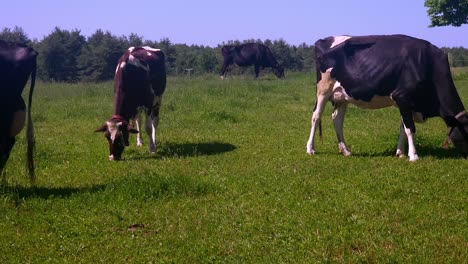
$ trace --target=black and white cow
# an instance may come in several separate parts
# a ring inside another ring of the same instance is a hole
[[[403,35],[378,35],[374,36],[348,36],[330,37],[318,40],[315,44],[317,75],[317,99],[311,122],[312,123],[310,135],[307,145],[307,153],[315,154],[314,143],[315,131],[327,101],[331,100],[334,104],[334,111],[332,117],[340,151],[346,156],[351,154],[345,143],[343,132],[344,115],[349,102],[363,108],[374,109],[392,106],[398,107],[402,118],[400,137],[397,148],[396,155],[400,157],[404,155],[407,139],[409,160],[414,161],[419,159],[414,145],[415,121],[422,121],[431,117],[440,116],[445,122],[448,128],[448,136],[454,144],[464,155],[468,155],[468,115],[458,94],[452,79],[447,56],[444,52],[427,41]]]
[[[8,42],[0,41],[0,174],[3,174],[5,166],[16,140],[16,135],[20,133],[24,126],[26,118],[26,106],[22,97],[22,93],[30,75],[31,77],[27,115],[27,128],[26,132],[27,142],[27,165],[30,177],[34,180],[34,165],[33,160],[34,142],[33,125],[31,117],[31,106],[36,74],[36,60],[38,53],[31,48],[26,46]]]
[[[284,69],[279,65],[270,49],[266,46],[262,44],[254,43],[244,43],[246,44],[234,45],[226,45],[222,47],[221,52],[224,60],[221,72],[221,78],[224,78],[230,65],[235,64],[241,67],[245,67],[249,66],[254,65],[255,77],[257,78],[259,74],[260,68],[271,67],[275,75],[279,78],[284,78]]]
[[[131,47],[122,55],[117,64],[114,82],[114,105],[113,116],[95,132],[104,132],[109,144],[109,160],[120,160],[125,147],[129,145],[129,133],[137,133],[137,145],[142,147],[143,143],[141,133],[141,112],[146,112],[146,120],[145,129],[149,137],[149,150],[152,154],[156,152],[156,131],[159,121],[159,114],[162,96],[165,90],[166,84],[165,57],[164,53],[160,50],[145,46],[146,47]],[[135,120],[137,125],[136,129],[129,124],[130,120]]]

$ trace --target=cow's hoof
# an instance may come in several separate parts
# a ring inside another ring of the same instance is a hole
[[[340,152],[344,155],[343,156],[347,157],[352,155],[350,151],[346,150],[344,150]]]
[[[315,151],[313,150],[307,150],[307,154],[312,155],[316,154],[315,153]]]
[[[417,154],[413,154],[415,155],[411,155],[410,154],[409,159],[410,162],[414,162],[418,160],[419,159]]]
[[[143,146],[143,143],[141,142],[137,142],[137,147],[139,147]]]
[[[339,152],[343,154],[343,156],[351,156],[351,152],[349,151],[344,143],[339,143]]]
[[[395,156],[401,159],[404,158],[405,158],[405,154],[404,153],[401,149],[397,149]]]

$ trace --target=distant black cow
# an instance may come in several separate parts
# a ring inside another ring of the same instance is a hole
[[[25,110],[26,110],[25,102],[22,98],[22,93],[30,75],[31,77],[27,116],[27,160],[29,175],[34,180],[34,166],[33,159],[34,141],[33,126],[31,116],[31,106],[36,74],[36,58],[38,53],[31,48],[26,46],[8,42],[0,41],[0,174],[3,174],[4,168],[16,141],[16,135],[23,129],[26,116]]]
[[[415,132],[415,121],[422,121],[431,117],[440,116],[445,122],[448,128],[448,136],[454,144],[464,155],[468,155],[468,115],[458,94],[452,79],[447,56],[443,51],[426,41],[402,35],[389,35],[385,36],[348,36],[330,37],[319,40],[315,43],[316,64],[317,72],[317,101],[311,121],[312,125],[309,139],[307,145],[308,154],[314,154],[314,137],[316,126],[319,121],[326,102],[330,100],[334,103],[335,109],[332,116],[340,151],[346,156],[351,154],[345,143],[343,133],[343,122],[347,104],[351,103],[363,108],[373,109],[391,106],[398,106],[402,119],[400,137],[397,148],[396,155],[400,157],[404,155],[407,139],[409,160],[414,161],[418,159],[413,139]]]
[[[159,114],[162,96],[165,90],[166,84],[165,57],[163,52],[158,49],[147,47],[136,48],[132,47],[122,55],[117,64],[114,82],[114,105],[113,116],[95,132],[104,132],[109,144],[109,160],[119,160],[125,147],[129,145],[129,133],[137,133],[137,145],[141,146],[143,143],[141,135],[141,121],[140,112],[146,112],[146,121],[145,128],[149,138],[149,149],[151,153],[156,153],[156,131],[159,121]],[[129,123],[130,119],[135,119],[137,128],[133,128]]]
[[[266,46],[262,44],[252,43],[247,43],[234,46],[229,45],[223,46],[221,50],[224,60],[221,72],[221,78],[224,78],[228,69],[231,64],[235,64],[242,67],[246,67],[254,64],[255,72],[255,77],[257,78],[259,74],[260,68],[271,67],[275,75],[279,78],[284,78],[284,70],[278,63],[272,53],[270,49]]]

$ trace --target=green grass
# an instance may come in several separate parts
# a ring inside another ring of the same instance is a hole
[[[413,163],[393,157],[398,137],[399,118],[397,109],[365,110],[350,107],[345,122],[345,131],[353,156],[345,157],[339,155],[330,117],[332,108],[328,105],[323,120],[324,142],[316,144],[317,156],[307,156],[305,149],[315,95],[312,75],[290,74],[283,81],[268,75],[256,80],[250,77],[235,76],[223,81],[217,76],[186,78],[169,78],[161,112],[157,154],[152,156],[146,148],[136,148],[134,135],[121,163],[108,161],[107,144],[102,134],[92,132],[112,115],[112,82],[97,84],[58,84],[38,83],[33,105],[37,147],[37,185],[31,188],[24,168],[24,135],[20,137],[7,165],[7,185],[0,188],[0,263],[126,263],[172,262],[269,263],[288,262],[292,263],[351,262],[390,263],[466,263],[468,259],[467,191],[468,161],[460,157],[454,149],[442,150],[446,129],[439,118],[417,126],[416,142],[420,160]],[[468,79],[459,78],[456,83],[464,103],[468,106]]]

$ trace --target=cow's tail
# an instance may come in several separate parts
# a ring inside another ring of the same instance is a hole
[[[36,76],[36,71],[37,65],[35,57],[34,60],[33,69],[31,73],[31,79],[29,95],[28,101],[27,126],[26,134],[27,140],[27,166],[30,179],[33,183],[35,180],[35,175],[34,164],[33,155],[34,157],[35,144],[33,124],[31,114],[32,98],[35,84]]]
[[[323,143],[322,125],[321,118],[319,118],[318,122],[319,136],[320,142]],[[316,91],[316,95],[318,95],[318,83],[320,80],[318,79],[322,77],[321,76],[318,70],[316,68],[316,86],[315,84]],[[313,111],[315,112],[315,111],[317,107],[318,100],[318,96],[317,96]]]

